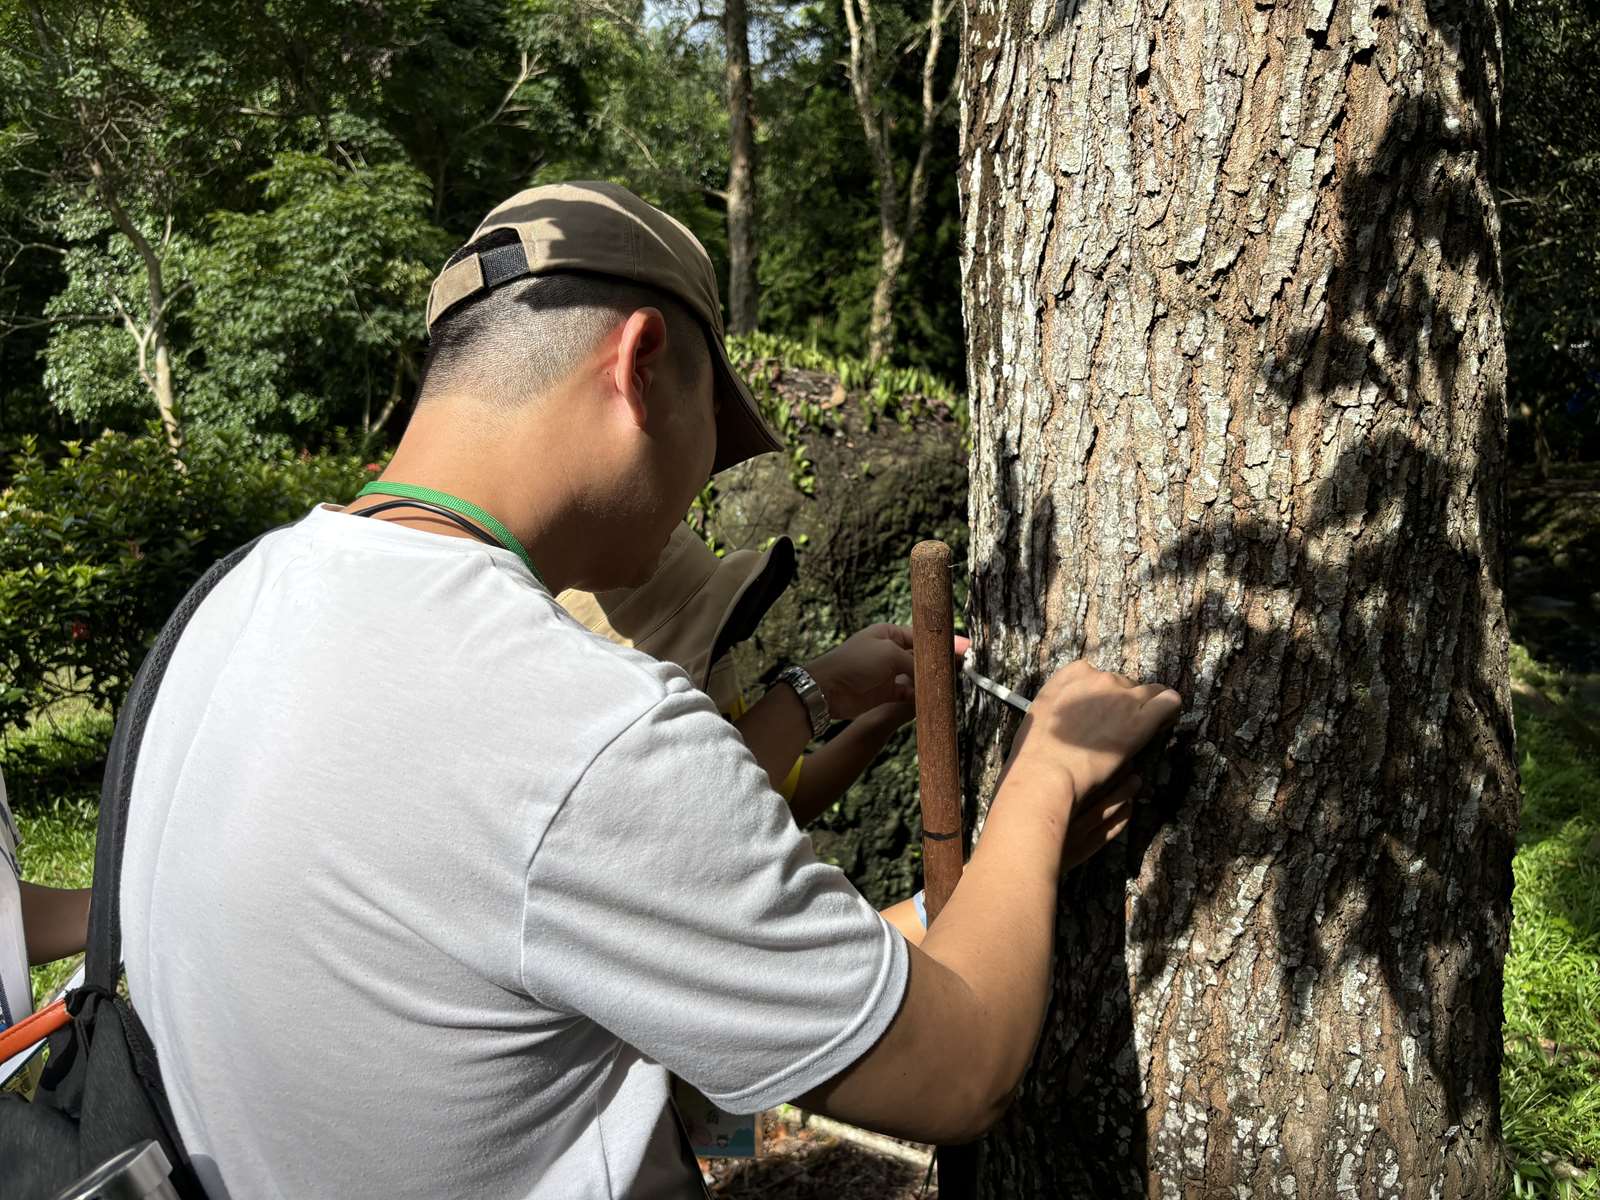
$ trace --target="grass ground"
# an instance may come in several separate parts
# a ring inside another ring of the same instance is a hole
[[[1582,701],[1592,681],[1576,681],[1547,670],[1518,650],[1513,661],[1524,807],[1516,859],[1512,941],[1505,967],[1505,1064],[1502,1079],[1502,1114],[1506,1140],[1513,1157],[1512,1195],[1560,1200],[1600,1199],[1600,714]],[[109,728],[103,715],[81,710],[56,714],[52,723],[0,742],[0,757],[23,838],[22,871],[32,881],[59,886],[86,886],[92,870],[99,760]],[[35,991],[44,995],[67,977],[70,963],[35,970]]]
[[[1581,703],[1582,688],[1519,653],[1514,656],[1519,754],[1525,800],[1514,870],[1512,945],[1505,965],[1505,1057],[1502,1078],[1502,1116],[1506,1140],[1515,1155],[1513,1189],[1517,1195],[1567,1198],[1600,1197],[1600,932],[1600,714]]]

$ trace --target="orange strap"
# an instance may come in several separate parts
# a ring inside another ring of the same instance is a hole
[[[64,998],[51,1004],[10,1027],[0,1032],[0,1063],[5,1061],[37,1044],[68,1023],[69,1019]]]

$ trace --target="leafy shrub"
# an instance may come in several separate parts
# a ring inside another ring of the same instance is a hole
[[[66,442],[58,461],[47,461],[34,438],[24,438],[10,484],[0,495],[0,730],[21,725],[73,696],[113,709],[119,704],[143,655],[178,599],[213,561],[267,529],[298,517],[320,500],[348,500],[365,476],[360,460],[349,453],[260,455],[238,443],[215,439],[191,449],[181,470],[154,431],[142,437],[108,432],[90,443]]]
[[[195,289],[185,307],[188,376],[183,393],[185,417],[191,424],[216,429],[325,429],[342,418],[355,420],[354,398],[363,396],[369,413],[388,391],[398,355],[412,352],[424,336],[422,317],[432,274],[454,248],[451,239],[427,220],[432,186],[422,174],[397,162],[339,168],[324,155],[284,152],[251,181],[262,186],[266,205],[261,211],[214,213],[207,238],[186,260]]]
[[[936,375],[926,370],[871,363],[861,358],[831,355],[791,339],[758,332],[727,339],[731,360],[750,383],[767,419],[787,438],[795,429],[828,429],[833,421],[821,407],[809,404],[796,412],[771,386],[771,379],[785,368],[800,368],[835,375],[846,393],[860,394],[860,405],[870,429],[880,417],[891,419],[906,428],[925,415],[947,414],[965,431],[970,420],[965,395]]]

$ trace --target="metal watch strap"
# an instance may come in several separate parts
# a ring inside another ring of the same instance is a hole
[[[820,687],[809,673],[799,666],[789,666],[778,674],[777,682],[791,687],[803,703],[811,720],[813,739],[820,738],[827,730],[830,719],[830,711],[826,697]]]

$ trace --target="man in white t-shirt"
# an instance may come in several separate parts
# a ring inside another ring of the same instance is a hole
[[[921,947],[912,947],[809,847],[757,761],[791,761],[824,725],[910,696],[912,662],[905,630],[877,626],[784,678],[734,730],[679,669],[590,635],[552,600],[565,587],[599,591],[642,583],[709,474],[778,445],[726,358],[715,278],[703,248],[681,224],[614,185],[572,184],[525,191],[497,208],[436,280],[429,303],[430,357],[417,410],[382,480],[345,510],[325,506],[264,539],[199,608],[175,653],[151,716],[134,784],[121,895],[129,990],[154,1039],[178,1127],[208,1189],[218,1196],[687,1197],[700,1192],[667,1098],[669,1070],[732,1112],[789,1101],[893,1133],[946,1142],[972,1137],[998,1115],[1028,1060],[1045,1010],[1057,876],[1123,826],[1133,782],[1117,778],[1129,756],[1176,717],[1177,696],[1075,664],[1049,680],[1024,725],[968,874]]]

